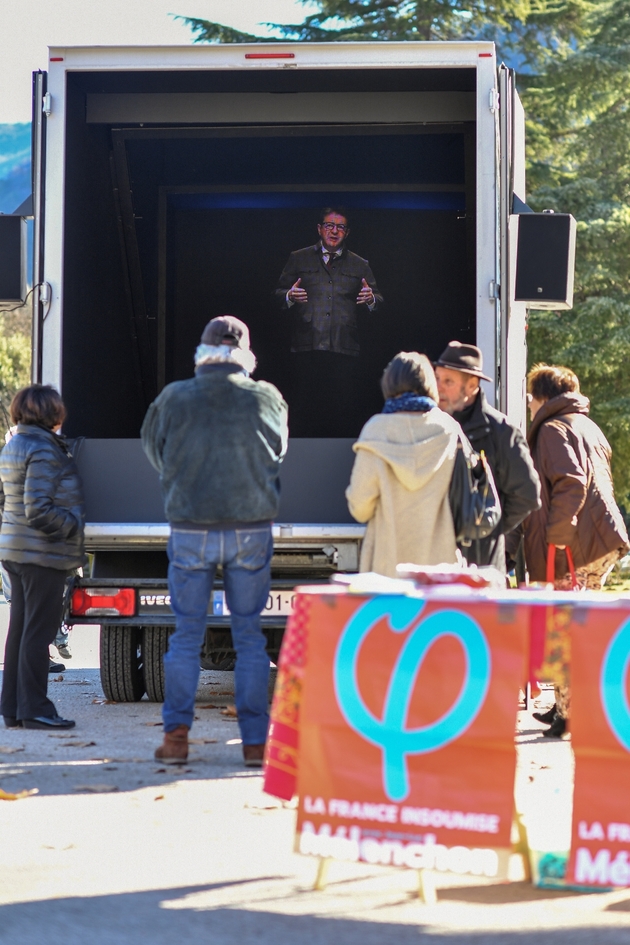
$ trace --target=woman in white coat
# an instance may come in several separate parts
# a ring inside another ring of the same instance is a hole
[[[438,393],[433,369],[427,357],[416,352],[400,352],[386,367],[381,382],[385,405],[382,413],[374,416],[366,423],[354,448],[356,456],[346,496],[351,514],[357,521],[368,524],[361,554],[360,570],[377,572],[386,576],[396,577],[396,564],[409,562],[422,565],[453,564],[457,561],[455,536],[448,495],[461,428],[456,421],[437,407]]]

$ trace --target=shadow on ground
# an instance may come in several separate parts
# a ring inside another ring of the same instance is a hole
[[[43,940],[49,945],[123,945],[149,942],[153,945],[171,945],[179,940],[191,945],[269,945],[305,941],[312,945],[444,945],[541,945],[628,945],[628,929],[588,927],[553,930],[540,928],[522,932],[456,931],[428,926],[419,913],[417,925],[325,917],[314,914],[290,915],[252,910],[243,905],[202,908],[187,907],[183,900],[189,896],[243,885],[245,898],[247,881],[242,881],[83,898],[75,897],[0,906],[0,944],[39,945]]]
[[[485,904],[506,904],[562,898],[575,897],[575,890],[557,890],[536,888],[529,882],[513,882],[504,884],[492,883],[476,886],[466,886],[447,888],[439,888],[438,895],[440,900]]]
[[[244,769],[239,728],[235,718],[224,714],[234,702],[234,673],[201,672],[188,762],[184,765],[166,766],[154,759],[154,752],[162,740],[161,704],[143,699],[139,702],[111,703],[103,695],[98,669],[69,669],[62,675],[50,679],[49,694],[60,714],[76,721],[76,729],[56,732],[2,728],[0,720],[0,788],[7,792],[36,789],[43,795],[75,793],[85,787],[89,792],[130,791],[149,786],[161,787],[176,781],[216,779],[259,776],[260,770]]]
[[[630,898],[619,902],[612,903],[606,907],[605,911],[616,912],[630,912]],[[628,938],[630,941],[630,933]]]

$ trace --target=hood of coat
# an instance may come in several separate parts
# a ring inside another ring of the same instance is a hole
[[[590,402],[588,398],[578,393],[564,393],[546,401],[536,414],[529,429],[527,438],[531,449],[536,440],[539,429],[544,422],[554,418],[574,414],[589,415]]]
[[[377,456],[386,463],[403,486],[410,491],[416,491],[424,487],[436,475],[440,473],[444,465],[452,462],[455,455],[459,425],[449,416],[437,407],[425,413],[403,413],[375,415],[366,423],[357,442],[353,447],[354,451],[365,450]]]

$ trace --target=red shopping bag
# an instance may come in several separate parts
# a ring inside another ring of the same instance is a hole
[[[566,685],[567,668],[570,658],[570,643],[568,629],[570,618],[566,605],[548,605],[546,606],[533,606],[531,611],[530,634],[530,651],[529,682],[534,686],[538,681],[551,682],[560,685]],[[547,567],[547,584],[554,584],[556,546],[551,544],[548,546]],[[572,553],[567,546],[566,553],[573,592],[580,589],[576,575]]]
[[[547,564],[547,573],[546,578],[548,583],[554,583],[555,577],[555,566],[556,546],[550,543],[548,547]],[[579,591],[580,587],[577,580],[572,553],[567,545],[565,549],[572,585],[571,589],[574,591]]]

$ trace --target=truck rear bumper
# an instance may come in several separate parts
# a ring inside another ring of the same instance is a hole
[[[174,627],[176,621],[171,605],[167,579],[135,578],[120,578],[75,578],[66,600],[66,611],[63,618],[66,625],[83,624],[99,625],[104,628],[125,626],[132,627]],[[283,629],[293,606],[292,593],[296,584],[313,583],[328,584],[326,577],[308,577],[303,576],[272,578],[268,603],[261,615],[261,623],[263,630]],[[231,618],[226,606],[222,581],[217,580],[210,598],[206,624],[208,629],[229,631]],[[133,612],[117,612],[111,605],[116,603],[116,596],[122,590],[133,590]],[[76,610],[73,592],[83,590],[89,595],[87,602],[93,612],[85,612],[81,604],[86,602],[85,595],[80,595]]]
[[[171,609],[168,589],[166,548],[171,528],[165,523],[88,523],[85,532],[87,551],[94,555],[91,577],[76,578],[72,587],[86,591],[75,605],[70,595],[64,619],[67,624],[98,624],[104,627],[175,627],[175,617]],[[274,552],[271,564],[271,590],[268,603],[261,616],[263,630],[283,629],[293,604],[288,601],[294,588],[300,584],[327,583],[333,573],[358,571],[360,543],[365,531],[364,526],[343,524],[278,524],[273,525]],[[230,615],[226,609],[220,572],[210,599],[207,626],[218,631],[230,629]],[[122,606],[114,599],[120,590],[124,593],[133,590],[134,608]],[[93,603],[86,601],[86,595],[96,598]]]
[[[135,550],[165,550],[170,532],[170,526],[166,523],[87,523],[85,530],[86,550],[91,553],[98,551]],[[365,527],[361,525],[345,524],[288,524],[279,523],[273,525],[274,547],[292,549],[303,544],[340,543],[359,542],[365,534]]]

